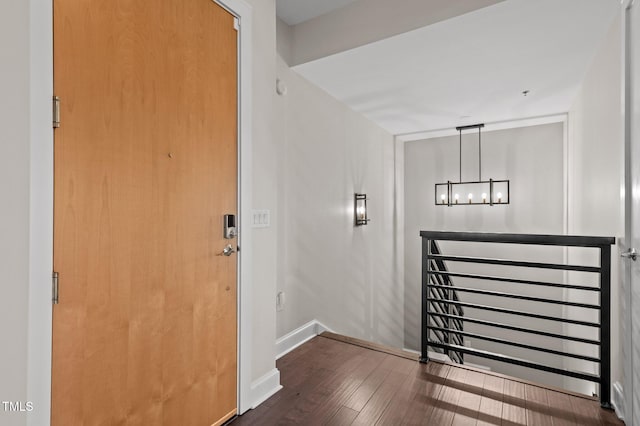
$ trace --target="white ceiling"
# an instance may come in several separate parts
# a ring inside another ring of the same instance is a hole
[[[289,25],[295,25],[343,7],[357,0],[276,0],[277,16]]]
[[[568,111],[597,48],[604,38],[619,8],[619,0],[508,0],[501,3],[406,33],[294,67],[297,72],[393,134],[399,134],[454,127],[458,125],[482,122],[492,122],[559,113]],[[297,0],[278,0],[278,4],[292,2]],[[521,93],[525,90],[531,91],[525,98]]]

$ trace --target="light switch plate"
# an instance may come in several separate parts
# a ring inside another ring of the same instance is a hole
[[[259,210],[252,210],[252,228],[263,228],[270,227],[270,210],[266,209]]]

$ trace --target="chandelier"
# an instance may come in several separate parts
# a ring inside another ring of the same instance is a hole
[[[510,200],[510,185],[509,180],[496,180],[492,179],[486,180],[482,180],[482,162],[481,139],[481,130],[485,124],[476,124],[474,125],[455,127],[459,134],[459,181],[455,182],[449,181],[435,184],[435,204],[441,206],[470,205],[487,205],[491,206],[496,205],[509,204]],[[462,181],[462,131],[470,129],[478,129],[478,181]]]

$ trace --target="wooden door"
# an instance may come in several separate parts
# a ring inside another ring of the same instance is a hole
[[[52,425],[162,425],[179,426],[219,424],[236,413],[237,396],[236,255],[221,256],[224,246],[235,241],[223,239],[223,215],[237,213],[237,36],[232,16],[211,0],[114,1],[92,0],[54,0],[54,90],[61,100],[61,125],[55,132],[54,270],[59,273],[59,303],[53,313]]]

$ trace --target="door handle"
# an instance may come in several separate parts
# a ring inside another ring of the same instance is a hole
[[[633,261],[636,261],[638,256],[638,253],[635,248],[632,248],[627,251],[623,253],[621,253],[621,257],[625,258],[629,258]]]
[[[230,256],[236,251],[233,247],[233,246],[229,244],[223,249],[223,253],[221,253],[225,256]]]

